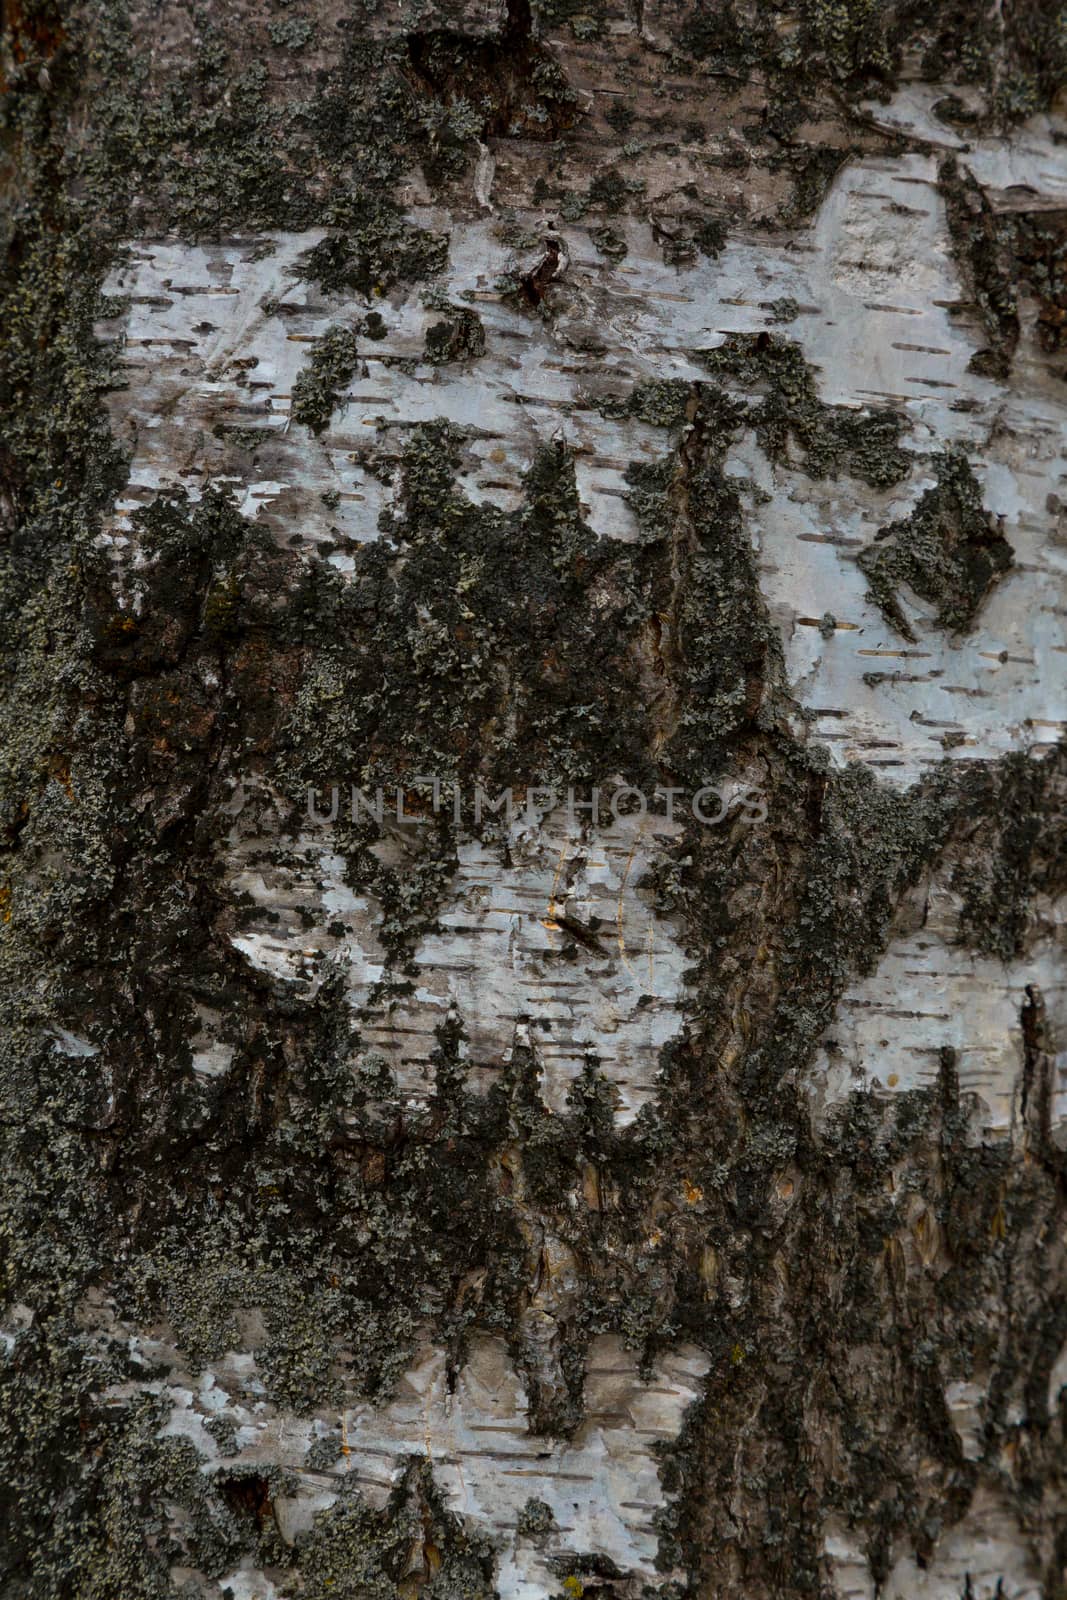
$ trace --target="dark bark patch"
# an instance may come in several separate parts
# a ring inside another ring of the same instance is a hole
[[[505,24],[499,35],[478,37],[447,30],[417,31],[406,36],[410,77],[417,91],[455,113],[463,113],[480,139],[513,138],[553,141],[578,119],[578,100],[551,52],[536,37],[529,0],[508,0]]]
[[[947,157],[938,170],[938,188],[944,200],[955,259],[980,316],[990,345],[971,358],[970,370],[1001,380],[1007,376],[1019,339],[1020,328],[1009,233],[993,211],[981,187],[969,173],[960,169],[955,157]]]
[[[857,562],[870,584],[870,595],[888,621],[911,643],[916,638],[895,596],[902,583],[936,607],[937,625],[958,634],[969,628],[993,586],[1013,562],[1013,551],[995,519],[982,508],[980,487],[965,457],[952,451],[939,459],[937,485],[923,494],[912,514],[880,530],[873,543],[858,554]]]

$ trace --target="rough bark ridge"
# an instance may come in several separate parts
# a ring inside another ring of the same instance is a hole
[[[3,10],[0,540],[3,700],[0,709],[0,1267],[0,1597],[456,1600],[460,1597],[1067,1597],[1067,1101],[1064,991],[1067,311],[1067,13],[1043,0],[974,11],[951,0],[423,3],[7,0]],[[717,824],[634,794],[714,786],[734,798]],[[520,814],[471,813],[475,785],[527,795]],[[389,790],[388,810],[347,806],[348,787]],[[602,808],[567,816],[567,785]]]

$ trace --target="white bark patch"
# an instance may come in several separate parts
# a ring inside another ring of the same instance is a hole
[[[968,1460],[979,1460],[982,1453],[982,1440],[983,1410],[987,1396],[986,1388],[970,1379],[951,1383],[946,1386],[945,1397],[950,1417],[961,1443],[963,1456]]]
[[[231,1066],[234,1052],[232,1046],[219,1036],[224,1026],[224,1019],[218,1011],[197,1005],[198,1028],[190,1040],[193,1070],[203,1078],[208,1079],[224,1076]]]
[[[910,900],[912,930],[894,939],[871,974],[852,983],[841,998],[835,1020],[808,1073],[813,1099],[821,1113],[859,1089],[887,1095],[936,1085],[942,1047],[955,1049],[961,1094],[975,1096],[976,1125],[984,1132],[1005,1136],[1018,1124],[1025,1050],[1020,1017],[1028,984],[1041,989],[1052,1039],[1067,1038],[1067,909],[1062,902],[1041,908],[1041,931],[1024,958],[1009,962],[972,953],[957,943],[959,899],[937,883]],[[1067,1137],[1067,1053],[1055,1056],[1051,1103],[1052,1125]]]
[[[392,1399],[384,1405],[356,1404],[308,1418],[279,1410],[258,1395],[253,1356],[231,1354],[211,1372],[194,1376],[183,1371],[176,1351],[166,1343],[135,1340],[142,1353],[173,1368],[167,1380],[116,1385],[105,1392],[105,1402],[121,1406],[142,1391],[163,1392],[174,1408],[163,1434],[188,1438],[205,1458],[205,1471],[273,1465],[291,1472],[296,1488],[274,1504],[282,1536],[291,1544],[335,1501],[341,1479],[352,1478],[369,1503],[382,1507],[412,1455],[428,1460],[449,1510],[491,1535],[499,1553],[496,1583],[501,1600],[538,1600],[560,1586],[549,1560],[583,1552],[608,1557],[629,1575],[658,1588],[672,1574],[657,1571],[654,1514],[666,1504],[654,1448],[675,1438],[709,1363],[703,1353],[685,1345],[660,1358],[649,1382],[640,1380],[633,1356],[614,1335],[595,1338],[587,1360],[584,1420],[572,1440],[554,1441],[527,1433],[527,1399],[500,1339],[477,1339],[450,1393],[444,1352],[428,1344],[422,1347]],[[542,1501],[552,1511],[554,1527],[535,1538],[519,1531],[520,1514],[529,1498]],[[308,1469],[305,1459],[310,1445],[328,1434],[340,1437],[337,1460],[327,1468]],[[233,1422],[239,1453],[223,1457],[206,1423],[221,1418]],[[263,1584],[266,1576],[245,1566],[246,1582]]]
[[[909,513],[920,493],[934,481],[921,476],[902,494],[864,489],[861,508],[848,481],[814,484],[797,473],[769,472],[751,450],[745,463],[755,484],[772,490],[773,498],[752,512],[760,536],[760,582],[781,628],[791,686],[838,766],[861,760],[895,783],[910,783],[946,757],[991,759],[1020,748],[1047,749],[1058,741],[1067,717],[1067,637],[1067,549],[1052,544],[1057,529],[1044,504],[1064,472],[1063,443],[1066,417],[1025,419],[1013,408],[1007,413],[1025,433],[992,443],[984,465],[976,468],[987,509],[1000,516],[1017,563],[984,603],[971,630],[959,639],[944,635],[931,614],[933,608],[905,592],[901,602],[918,642],[908,643],[866,598],[866,579],[853,559],[881,527]]]
[[[467,1027],[470,1086],[483,1089],[497,1077],[513,1041],[534,1047],[542,1065],[542,1095],[550,1110],[565,1110],[568,1090],[591,1053],[617,1090],[619,1124],[627,1125],[654,1094],[661,1047],[682,1029],[686,962],[680,923],[653,910],[649,881],[658,853],[681,829],[663,819],[628,817],[595,834],[571,824],[562,809],[544,817],[536,827],[518,818],[509,831],[508,860],[500,847],[466,840],[436,931],[423,936],[413,951],[415,994],[383,1003],[374,993],[388,969],[378,935],[382,913],[372,896],[355,892],[343,882],[344,860],[329,849],[327,830],[301,836],[282,865],[275,836],[242,841],[235,851],[231,891],[246,894],[265,912],[261,924],[251,918],[232,942],[253,964],[279,978],[305,982],[311,995],[332,962],[345,970],[349,1002],[360,1021],[363,1045],[384,1056],[405,1099],[420,1102],[432,1092],[435,1031],[453,1012]],[[308,912],[315,923],[313,934],[304,927]]]
[[[1021,1534],[1018,1519],[1007,1505],[999,1502],[993,1493],[980,1487],[976,1492],[965,1518],[945,1533],[927,1566],[921,1569],[912,1556],[902,1556],[894,1566],[880,1595],[886,1600],[952,1600],[965,1593],[968,1580],[974,1600],[998,1600],[999,1596],[1010,1595],[1012,1600],[1040,1600],[1045,1591]]]
[[[979,1486],[966,1516],[944,1533],[927,1565],[921,1568],[911,1556],[903,1555],[895,1562],[883,1587],[876,1589],[857,1535],[835,1523],[828,1528],[824,1542],[824,1555],[838,1600],[958,1600],[964,1595],[983,1600],[1041,1600],[1044,1591],[1016,1517],[986,1489]]]
[[[719,259],[668,269],[647,225],[620,218],[629,253],[615,265],[602,261],[583,227],[560,228],[567,304],[548,320],[517,308],[496,286],[516,259],[496,236],[491,217],[459,222],[427,206],[412,213],[422,227],[450,231],[449,267],[436,282],[452,303],[475,309],[486,327],[486,354],[472,362],[435,367],[424,360],[425,331],[444,314],[424,304],[422,290],[394,290],[378,302],[387,337],[360,341],[361,368],[319,439],[290,419],[293,383],[327,327],[359,321],[369,302],[325,296],[297,278],[299,259],[323,234],[281,234],[196,247],[172,241],[138,241],[107,287],[130,305],[105,331],[124,337],[127,388],[110,399],[116,433],[132,447],[131,480],[105,538],[129,559],[130,512],[166,487],[183,487],[194,501],[208,482],[230,485],[245,514],[311,556],[326,543],[330,564],[349,572],[354,546],[379,537],[379,515],[393,500],[392,470],[413,424],[446,417],[468,434],[460,485],[471,498],[513,509],[537,445],[561,436],[575,449],[579,492],[590,524],[601,537],[636,538],[624,475],[630,461],[656,459],[667,447],[666,432],[635,420],[602,417],[597,398],[650,379],[707,377],[697,355],[731,333],[773,329],[799,341],[826,403],[854,408],[891,405],[906,417],[917,467],[908,481],[883,494],[849,477],[815,483],[798,470],[771,466],[749,435],[732,455],[732,468],[772,496],[750,512],[764,591],[781,628],[793,690],[839,762],[861,760],[905,785],[943,756],[967,759],[1053,744],[1067,725],[1067,536],[1049,498],[1063,492],[1067,410],[1062,388],[1024,329],[1009,388],[967,370],[983,331],[948,311],[962,296],[936,180],[938,155],[856,161],[841,172],[813,224],[786,242],[733,236]],[[946,637],[917,595],[900,596],[918,644],[908,645],[870,601],[855,556],[887,522],[907,513],[933,481],[928,460],[952,442],[965,447],[1017,559],[963,638]],[[1039,118],[1011,143],[987,139],[957,155],[983,182],[1017,184],[1025,173],[1028,205],[1061,204],[1067,185],[1067,155]],[[774,327],[772,306],[787,299],[800,309],[791,324]],[[903,99],[885,114],[915,118],[926,104]],[[225,432],[255,429],[255,452]],[[522,219],[536,235],[546,217]],[[943,149],[959,142],[944,128]]]
[[[1015,197],[1029,206],[1036,201],[1050,206],[1067,204],[1067,165],[1056,142],[1062,135],[1062,117],[1039,113],[1011,132],[1010,137],[985,135],[977,138],[969,129],[966,138],[936,116],[935,107],[947,97],[944,85],[912,83],[900,86],[887,104],[870,103],[864,113],[881,127],[922,139],[941,151],[956,153],[981,185],[998,192],[998,199],[1008,199],[1010,190],[1026,192]],[[952,91],[965,103],[978,104],[973,94],[961,86]]]

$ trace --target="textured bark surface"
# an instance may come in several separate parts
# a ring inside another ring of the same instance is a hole
[[[0,1017],[0,1600],[474,1600],[478,1597],[1011,1600],[1067,1598],[1067,932],[1067,433],[1067,13],[1044,0],[1008,0],[980,16],[950,0],[624,3],[97,0],[6,0],[1,64],[4,261],[0,281]],[[729,803],[702,823],[690,800],[714,785]],[[512,789],[515,815],[474,803]]]

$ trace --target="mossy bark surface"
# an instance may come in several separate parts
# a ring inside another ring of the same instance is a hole
[[[236,0],[7,0],[0,57],[0,1151],[0,1600],[459,1600],[1067,1597],[1067,1368],[1067,749],[1067,12],[1046,0],[1018,0],[980,17],[954,2],[575,0]]]

